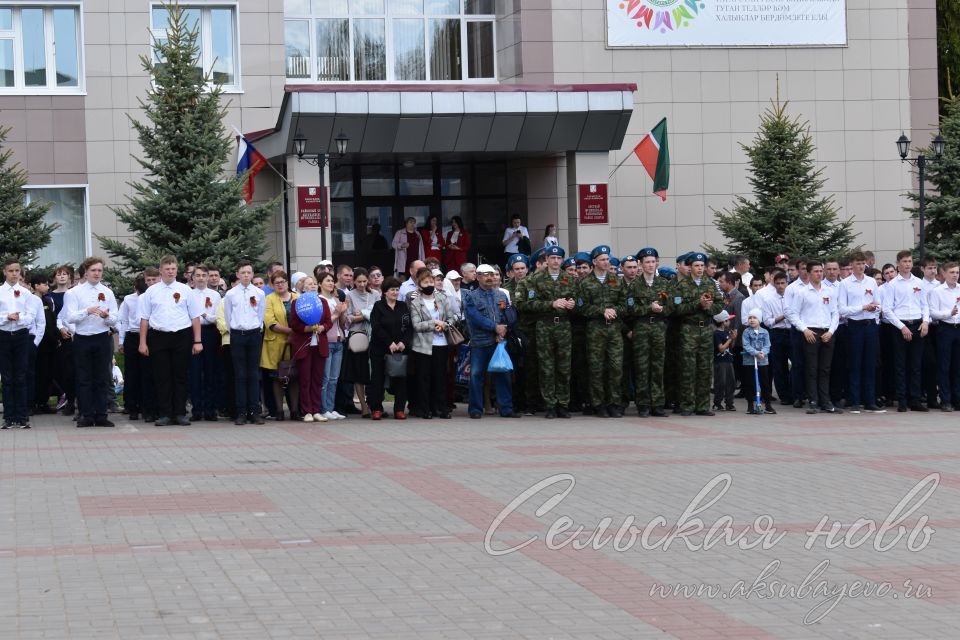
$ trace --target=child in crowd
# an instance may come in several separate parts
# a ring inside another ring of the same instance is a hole
[[[758,364],[757,375],[760,384],[761,398],[765,408],[762,413],[769,414],[777,414],[770,403],[772,394],[769,363],[771,344],[769,333],[761,324],[762,312],[755,308],[748,312],[747,321],[747,326],[744,330],[742,351],[743,355],[741,377],[745,397],[748,407],[747,414],[758,414],[757,409],[754,405],[757,391],[754,370],[754,363]]]
[[[715,349],[714,372],[714,396],[713,409],[718,410],[735,411],[734,398],[736,383],[733,354],[731,350],[736,341],[737,335],[737,329],[730,329],[730,320],[736,317],[726,311],[722,311],[713,317],[715,325],[714,340]]]

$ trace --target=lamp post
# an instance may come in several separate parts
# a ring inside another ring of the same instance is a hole
[[[919,195],[918,216],[919,226],[918,240],[919,260],[923,260],[925,253],[925,171],[927,159],[926,155],[922,153],[912,160],[907,157],[911,141],[902,133],[896,142],[897,148],[902,161],[917,167],[919,176]],[[938,133],[931,143],[934,154],[933,159],[938,160],[942,159],[945,143],[944,138]]]
[[[325,151],[321,151],[311,157],[305,155],[308,139],[299,130],[294,137],[294,149],[297,159],[319,168],[319,181],[322,188],[324,184],[324,171],[330,157]],[[335,159],[340,159],[345,155],[349,140],[342,128],[335,138],[336,150]],[[322,216],[321,251],[322,258],[327,258],[326,235],[326,228],[329,223],[328,211],[324,211]],[[326,198],[324,198],[324,207],[326,207]]]

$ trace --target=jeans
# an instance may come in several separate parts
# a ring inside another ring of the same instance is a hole
[[[259,366],[262,344],[262,334],[257,330],[242,332],[235,330],[231,330],[230,339],[231,353],[234,370],[236,406],[238,416],[247,416],[259,411],[259,386],[260,382],[259,371]]]
[[[344,342],[331,342],[329,345],[329,355],[325,361],[322,401],[323,413],[330,412],[335,410],[335,403],[337,387],[341,366],[344,346]]]
[[[875,374],[879,341],[879,327],[874,321],[848,321],[847,329],[849,337],[849,370],[848,400],[851,406],[865,405],[870,406],[876,405],[877,399]]]
[[[469,391],[469,405],[468,410],[470,414],[483,414],[483,397],[484,377],[488,365],[497,345],[493,344],[486,346],[471,346],[471,367]],[[513,413],[510,373],[493,374],[498,405],[502,416],[507,416]]]
[[[725,361],[714,361],[714,398],[713,403],[715,407],[719,407],[723,406],[730,407],[734,406],[735,387],[736,383],[733,360],[731,358]]]

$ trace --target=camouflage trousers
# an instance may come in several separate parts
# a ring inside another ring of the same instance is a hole
[[[636,403],[638,408],[662,408],[665,402],[664,389],[664,371],[666,336],[666,324],[662,319],[650,322],[648,318],[642,318],[635,324],[633,335],[634,366],[636,386]]]
[[[708,321],[701,327],[684,322],[680,328],[681,347],[680,380],[680,407],[682,411],[706,411],[710,410],[713,368],[713,324]]]
[[[593,406],[620,404],[623,357],[623,345],[622,328],[620,322],[615,321],[608,324],[605,320],[590,320],[587,325],[587,355],[589,363],[590,381],[590,398]]]
[[[570,321],[564,318],[556,323],[550,318],[538,321],[536,327],[540,390],[546,410],[551,409],[559,405],[565,408],[569,407],[571,364],[572,336]]]
[[[664,366],[664,386],[665,400],[668,406],[675,404],[679,404],[681,392],[681,367],[682,363],[681,352],[681,327],[682,321],[677,318],[671,318],[667,320],[666,333],[666,354]]]

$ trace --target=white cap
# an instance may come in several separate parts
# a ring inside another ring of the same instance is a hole
[[[319,266],[333,266],[333,262],[328,259],[322,259],[316,264]]]
[[[477,267],[476,271],[478,274],[489,273],[496,273],[494,267],[488,264],[482,264]]]
[[[758,308],[754,308],[749,311],[747,315],[748,318],[753,317],[757,318],[759,322],[762,321],[762,311]]]
[[[291,285],[295,287],[299,281],[307,275],[306,273],[299,271],[292,274],[290,278]]]
[[[458,271],[454,270],[449,270],[446,275],[445,278],[449,280],[453,280],[462,279],[462,277]]]
[[[443,272],[439,268],[435,268],[431,272],[433,276],[438,277],[443,277]]]

